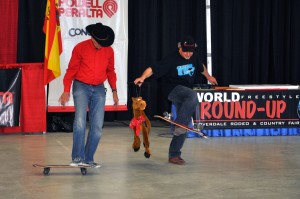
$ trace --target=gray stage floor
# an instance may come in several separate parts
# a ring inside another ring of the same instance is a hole
[[[98,169],[88,169],[87,175],[81,175],[80,169],[51,169],[49,176],[43,176],[42,169],[33,167],[33,163],[46,164],[68,164],[70,159],[72,140],[72,133],[50,133],[35,135],[0,135],[1,164],[0,198],[20,198],[24,199],[39,198],[55,199],[60,198],[141,199],[175,198],[186,199],[266,199],[300,199],[300,136],[272,137],[217,137],[206,140],[198,138],[187,138],[183,150],[183,157],[188,164],[182,166],[169,164],[167,160],[167,155],[170,138],[167,127],[153,127],[151,137],[152,156],[148,159],[145,158],[143,148],[138,152],[134,152],[131,147],[133,132],[128,127],[120,125],[105,125],[104,134],[95,157],[96,161],[103,165]]]

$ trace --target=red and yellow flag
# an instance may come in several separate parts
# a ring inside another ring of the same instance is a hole
[[[61,75],[60,66],[60,55],[62,51],[61,35],[59,19],[58,6],[58,0],[47,0],[47,4],[46,9],[43,30],[46,35],[45,46],[44,69],[44,81],[45,85],[49,83],[51,81]]]

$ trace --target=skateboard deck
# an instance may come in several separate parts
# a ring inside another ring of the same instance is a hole
[[[158,118],[170,123],[182,128],[188,131],[190,131],[200,135],[202,137],[208,139],[208,136],[204,133],[200,131],[186,126],[179,123],[175,122],[174,121],[159,115],[154,115],[155,118]]]
[[[36,167],[43,168],[43,173],[44,175],[48,175],[50,171],[51,168],[80,168],[81,173],[82,175],[86,175],[87,173],[87,168],[96,168],[93,166],[78,166],[62,165],[45,165],[33,164],[33,167]]]

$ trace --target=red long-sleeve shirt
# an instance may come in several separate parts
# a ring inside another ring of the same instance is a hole
[[[102,47],[97,50],[93,44],[91,39],[79,43],[74,47],[70,61],[63,81],[64,83],[64,92],[70,92],[70,88],[73,80],[75,79],[88,84],[94,85],[98,85],[102,83],[107,79],[112,89],[116,89],[116,75],[114,65],[114,52],[112,47]]]

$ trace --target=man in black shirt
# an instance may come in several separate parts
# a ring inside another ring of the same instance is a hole
[[[155,78],[163,77],[166,82],[166,91],[168,94],[168,98],[175,106],[177,111],[177,115],[175,122],[188,126],[188,124],[196,107],[199,103],[197,97],[197,93],[192,89],[196,75],[200,73],[205,76],[208,81],[213,85],[217,85],[217,82],[215,78],[209,74],[204,64],[202,64],[198,56],[194,52],[197,45],[192,37],[188,36],[178,43],[179,50],[172,53],[153,66],[146,69],[141,76],[135,79],[134,84],[141,86],[145,79],[154,74]],[[185,130],[176,126],[173,133],[174,135],[170,144],[169,153],[169,162],[175,164],[184,164],[185,162],[181,157],[181,149],[184,143],[186,136],[186,130]]]

